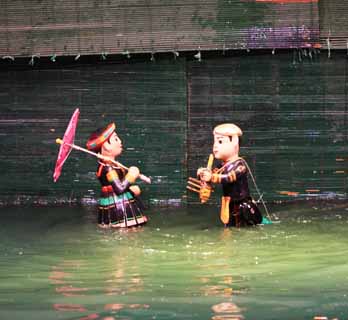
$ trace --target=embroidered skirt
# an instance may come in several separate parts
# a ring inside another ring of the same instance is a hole
[[[125,228],[139,225],[143,224],[147,222],[147,217],[142,214],[144,207],[140,200],[134,196],[131,192],[128,191],[117,196],[114,192],[103,193],[99,201],[98,224],[102,226],[119,227]]]

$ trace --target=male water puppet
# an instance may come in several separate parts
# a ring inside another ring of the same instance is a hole
[[[245,160],[239,157],[239,150],[240,138],[242,135],[242,130],[234,124],[227,123],[216,126],[213,132],[214,138],[213,153],[215,158],[222,161],[221,167],[212,170],[208,168],[199,168],[197,172],[197,176],[206,183],[218,184],[222,184],[223,196],[222,196],[220,217],[225,226],[234,226],[239,227],[243,226],[261,224],[263,218],[261,213],[256,204],[251,197],[248,184],[248,168]]]
[[[141,192],[140,187],[134,184],[140,173],[138,168],[133,166],[127,170],[123,167],[114,165],[113,160],[121,155],[123,149],[122,142],[115,131],[115,124],[111,123],[106,128],[100,129],[92,133],[87,143],[87,149],[102,155],[99,159],[97,172],[96,174],[101,184],[101,196],[99,201],[98,224],[102,227],[129,227],[141,225],[147,222],[147,217],[142,214],[143,206],[138,197]]]

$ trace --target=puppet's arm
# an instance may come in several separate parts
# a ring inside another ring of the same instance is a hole
[[[232,169],[232,166],[229,166],[225,172],[226,173],[219,173],[219,169],[214,169],[211,175],[211,179],[210,181],[215,184],[220,183],[230,183],[236,181],[239,177],[247,172],[247,169],[245,165],[241,162],[237,165],[236,169]]]
[[[112,167],[108,166],[107,165],[106,171],[107,169],[107,173],[106,176],[108,181],[111,185],[113,188],[114,192],[118,195],[122,194],[123,193],[129,189],[130,185],[135,182],[136,178],[137,177],[133,174],[132,174],[131,170],[126,174],[125,179],[121,181],[116,171]]]

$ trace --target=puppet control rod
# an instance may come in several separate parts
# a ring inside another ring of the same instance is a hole
[[[57,144],[61,144],[59,145],[65,144],[74,149],[87,153],[96,157],[99,159],[108,161],[119,167],[123,168],[123,169],[127,170],[130,169],[119,162],[112,159],[93,152],[86,149],[78,146],[74,144],[70,144],[65,142],[63,142],[63,140],[59,138],[57,138],[56,141]],[[151,179],[148,177],[142,174],[140,174],[139,177],[141,180],[149,184],[151,184]]]

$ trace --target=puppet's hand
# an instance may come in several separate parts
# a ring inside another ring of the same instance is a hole
[[[197,173],[197,177],[200,177],[204,170],[205,170],[207,169],[203,167],[199,167],[201,168],[198,168]]]
[[[201,203],[204,203],[208,201],[210,197],[212,191],[212,187],[208,184],[206,184],[200,188],[199,197],[201,201]]]
[[[129,188],[131,191],[135,196],[139,196],[141,194],[141,190],[139,186],[135,185],[130,186]]]
[[[200,173],[200,179],[206,182],[210,182],[212,177],[212,173],[211,170],[210,170],[206,168],[201,168],[203,169]]]
[[[137,167],[133,166],[129,168],[127,173],[126,178],[130,183],[134,183],[137,178],[139,177],[140,173],[139,169]]]

